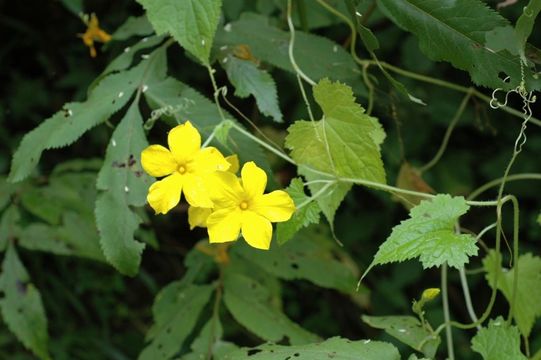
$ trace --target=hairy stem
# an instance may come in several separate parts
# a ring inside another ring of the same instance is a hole
[[[442,295],[445,326],[446,332],[446,336],[448,355],[448,360],[454,360],[454,351],[452,331],[450,316],[449,303],[447,287],[447,263],[443,263],[441,270],[441,283]]]

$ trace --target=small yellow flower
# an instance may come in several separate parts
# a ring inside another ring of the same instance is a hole
[[[168,149],[160,145],[151,145],[142,151],[141,156],[142,167],[150,175],[154,177],[166,177],[152,184],[149,189],[147,200],[156,213],[165,214],[179,203],[183,192],[188,203],[194,207],[212,208],[213,204],[208,194],[207,184],[211,174],[218,170],[226,171],[230,165],[216,148],[212,147],[201,148],[201,136],[188,120],[186,123],[175,127],[168,133]]]
[[[111,35],[110,35],[99,27],[99,22],[97,17],[94,13],[90,15],[90,20],[84,20],[87,26],[87,30],[82,34],[77,35],[82,38],[83,43],[90,49],[90,54],[93,58],[97,56],[96,50],[94,46],[94,42],[99,42],[106,43],[111,40]]]
[[[219,171],[213,176],[214,183],[211,189],[211,196],[214,203],[214,210],[207,220],[209,239],[211,243],[222,243],[236,240],[241,232],[247,243],[253,247],[260,249],[269,249],[272,236],[272,227],[271,222],[282,222],[290,219],[295,210],[295,205],[289,194],[281,190],[274,191],[268,194],[264,194],[267,181],[267,174],[253,162],[248,162],[242,167],[240,180],[232,173]]]
[[[190,206],[188,210],[188,221],[190,226],[190,230],[192,230],[196,227],[207,227],[207,220],[211,213],[212,213],[212,209],[208,208],[202,208],[198,207]],[[235,154],[225,157],[226,161],[231,165],[227,171],[236,174],[240,168],[238,156]]]

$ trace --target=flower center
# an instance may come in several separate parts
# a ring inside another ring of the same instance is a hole
[[[242,201],[239,206],[241,210],[245,210],[248,209],[248,202],[244,201]]]
[[[186,166],[184,165],[180,165],[177,170],[180,174],[185,174],[187,170]]]

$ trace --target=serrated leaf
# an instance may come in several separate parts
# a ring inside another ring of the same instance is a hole
[[[481,354],[484,360],[525,360],[528,358],[522,354],[520,348],[520,335],[518,329],[514,326],[509,326],[502,317],[498,317],[497,319],[489,321],[488,327],[481,328],[472,339],[472,349]]]
[[[276,238],[279,245],[284,244],[292,238],[301,228],[306,227],[311,224],[318,223],[320,218],[319,213],[321,211],[316,201],[310,201],[310,198],[305,194],[303,181],[299,178],[292,179],[290,184],[286,190],[293,200],[296,206],[296,210],[291,219],[286,222],[282,222],[277,224]],[[299,205],[304,205],[300,209]]]
[[[518,40],[518,44],[520,55],[525,65],[527,65],[527,61],[525,52],[526,50],[527,41],[532,31],[537,17],[541,11],[541,2],[538,0],[530,0],[527,6],[523,7],[523,12],[517,21],[515,28],[516,34]]]
[[[29,275],[18,257],[15,247],[11,244],[8,248],[2,266],[2,273],[0,276],[0,289],[4,296],[0,301],[0,307],[3,319],[10,331],[14,333],[21,342],[38,357],[42,359],[50,359],[48,352],[48,344],[47,321],[40,294],[39,292],[30,281]]]
[[[527,337],[529,336],[536,318],[541,316],[541,303],[537,300],[541,298],[541,258],[528,253],[520,256],[518,262],[518,280],[516,297],[514,300],[513,315],[518,327],[523,335]],[[501,257],[492,251],[483,260],[483,266],[486,272],[486,278],[490,286],[494,288],[494,278],[497,272],[497,287],[504,295],[508,302],[511,302],[513,291],[513,287],[515,272],[514,268],[509,270],[501,268]]]
[[[291,320],[279,310],[273,307],[269,301],[269,290],[249,277],[229,271],[226,275],[224,281],[224,302],[230,312],[237,321],[251,332],[263,339],[268,341],[277,342],[281,341],[286,337],[291,344],[303,344],[313,342],[318,340],[317,336],[305,330]]]
[[[282,360],[286,359],[305,360],[327,360],[331,359],[340,360],[356,359],[369,360],[400,360],[400,355],[397,349],[391,343],[367,340],[352,341],[344,338],[334,337],[319,343],[305,345],[289,346],[267,344],[251,349],[243,349],[225,356],[223,360]]]
[[[209,58],[215,33],[221,12],[220,12],[222,0],[137,0],[145,8],[148,19],[158,35],[169,33],[184,48],[193,55],[205,65],[209,65]]]
[[[181,357],[181,360],[199,360],[207,358],[211,355],[213,359],[218,359],[221,354],[225,354],[239,349],[235,344],[221,340],[223,333],[221,322],[218,317],[212,317],[205,325],[198,336],[190,346],[192,352]]]
[[[137,273],[144,244],[134,239],[134,234],[142,220],[129,207],[134,206],[143,206],[146,202],[146,196],[151,180],[142,169],[140,162],[141,151],[148,145],[143,128],[143,121],[139,111],[137,102],[134,102],[113,133],[107,149],[105,161],[97,179],[97,189],[105,191],[98,196],[96,204],[96,217],[98,229],[100,233],[100,243],[107,261],[124,274],[133,276]]]
[[[226,71],[228,78],[235,88],[235,95],[239,97],[244,98],[253,95],[259,109],[264,115],[272,117],[275,122],[283,122],[283,117],[278,104],[276,85],[272,77],[267,71],[259,69],[252,61],[239,59],[234,56],[230,55],[221,60],[222,65]]]
[[[11,205],[1,214],[0,223],[0,252],[5,250],[10,242],[19,237],[21,232],[20,223],[20,214],[19,210],[15,205]]]
[[[448,61],[455,67],[462,70],[468,71],[473,82],[479,85],[494,88],[502,88],[508,90],[519,85],[521,78],[520,58],[507,52],[496,52],[485,45],[485,35],[496,28],[508,25],[508,21],[480,0],[462,0],[442,2],[438,0],[378,0],[378,4],[395,23],[414,34],[418,37],[421,49],[432,61]],[[534,85],[529,69],[526,73],[526,81],[528,85]],[[509,82],[502,81],[505,76],[511,77]],[[532,90],[538,88],[540,84],[535,84]]]
[[[209,100],[192,88],[183,83],[172,78],[168,78],[164,80],[154,81],[148,81],[148,88],[144,94],[150,107],[156,111],[162,111],[169,125],[173,126],[177,125],[179,120],[189,119],[198,129],[204,137],[208,137],[222,121],[215,105]],[[273,173],[266,157],[259,146],[245,136],[233,130],[228,132],[229,139],[227,147],[215,144],[225,154],[238,154],[241,162],[254,161],[268,173]],[[231,115],[224,111],[226,118],[233,119]],[[268,182],[272,182],[272,177],[270,177]]]
[[[302,120],[297,121],[288,128],[288,135],[286,139],[286,145],[291,151],[291,156],[299,165],[299,171],[310,180],[325,179],[320,175],[301,166],[306,165],[313,169],[342,177],[357,178],[376,182],[385,183],[385,172],[380,152],[380,145],[386,135],[377,119],[365,114],[364,109],[356,103],[351,88],[338,82],[332,82],[327,79],[322,79],[314,88],[314,98],[323,111],[323,119],[314,122]],[[327,192],[317,199],[319,206],[331,224],[337,208],[351,187],[350,183],[337,183],[328,188]],[[326,184],[314,183],[310,185],[311,193],[316,194]]]
[[[394,227],[392,233],[380,247],[371,264],[363,276],[374,266],[394,262],[398,262],[419,257],[424,268],[435,266],[440,266],[445,263],[458,269],[469,261],[468,257],[476,255],[478,248],[474,237],[466,234],[456,234],[454,227],[459,217],[468,211],[469,207],[463,197],[452,197],[446,194],[440,194],[429,200],[424,200],[417,206],[411,209],[409,219],[403,221],[398,225]]]
[[[338,259],[346,259],[345,255],[337,248],[335,243],[328,234],[319,234],[317,230],[299,232],[293,240],[281,246],[271,245],[271,249],[265,253],[256,251],[244,244],[234,247],[232,252],[240,254],[243,258],[279,278],[287,280],[302,279],[307,280],[321,287],[335,289],[345,293],[351,293],[355,292],[358,275],[346,262]]]
[[[184,285],[178,281],[170,284],[163,288],[156,297],[155,302],[152,309],[153,313],[154,323],[151,329],[147,332],[146,340],[150,342],[141,353],[139,358],[141,360],[170,359],[179,351],[183,343],[193,330],[202,310],[208,302],[212,293],[213,286],[207,285],[202,286],[194,285]]]
[[[248,46],[254,57],[284,70],[295,73],[289,58],[288,49],[290,33],[269,24],[269,18],[264,16],[250,13],[244,13],[239,20],[225,25],[223,29],[218,29],[216,41],[218,45],[234,46],[242,44]],[[333,79],[351,82],[358,80],[361,74],[351,55],[340,45],[326,38],[296,30],[295,35],[295,42],[294,55],[299,67],[311,78],[316,81],[329,76]]]
[[[434,358],[439,345],[441,342],[441,338],[437,335],[432,334],[428,329],[424,328],[418,318],[410,316],[367,316],[365,315],[361,317],[363,321],[373,328],[382,329],[388,334],[416,350],[423,353],[428,358]]]
[[[113,114],[125,105],[139,84],[144,72],[147,67],[145,62],[127,71],[113,74],[106,77],[94,88],[87,101],[80,103],[67,103],[63,109],[25,135],[13,157],[10,174],[8,180],[12,182],[20,181],[27,177],[37,164],[44,150],[68,146],[93,127],[105,121]]]
[[[112,35],[112,39],[117,41],[129,39],[130,37],[137,36],[144,36],[152,34],[155,31],[145,15],[141,16],[135,17],[132,16],[128,17],[126,21],[120,26],[117,29]]]
[[[150,36],[140,40],[134,44],[131,45],[124,48],[123,52],[120,54],[109,63],[104,71],[101,73],[99,78],[110,73],[127,69],[136,60],[144,61],[147,60],[143,58],[139,59],[136,55],[144,56],[144,57],[148,56],[152,48],[157,46],[164,40],[165,36]]]
[[[16,191],[19,186],[16,185],[8,182],[5,177],[1,176],[0,177],[0,211],[3,210],[10,201],[11,195]]]

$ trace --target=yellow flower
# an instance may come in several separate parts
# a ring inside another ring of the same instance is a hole
[[[214,210],[207,220],[209,239],[211,243],[222,243],[236,240],[240,232],[248,244],[259,249],[269,249],[272,236],[272,227],[271,222],[281,222],[289,220],[295,210],[294,202],[286,192],[279,190],[264,195],[267,179],[266,173],[252,162],[247,162],[241,170],[241,181],[233,174],[229,172],[218,172],[213,176],[214,181],[211,194],[214,204]]]
[[[190,206],[188,210],[188,221],[190,226],[190,230],[192,230],[196,227],[207,227],[207,220],[211,213],[212,213],[212,209],[208,208],[202,208],[198,207]],[[226,161],[231,165],[227,171],[236,174],[240,168],[238,156],[235,154],[225,157]]]
[[[208,194],[207,184],[210,175],[218,170],[227,170],[230,166],[221,153],[215,147],[208,147],[201,149],[201,136],[188,120],[185,124],[176,126],[168,133],[168,149],[160,145],[151,145],[142,151],[141,158],[143,169],[150,175],[154,177],[167,177],[152,184],[149,189],[147,200],[156,213],[166,213],[179,203],[183,192],[189,205],[198,207],[211,208],[213,204]]]
[[[84,34],[78,34],[78,36],[82,38],[83,42],[90,50],[90,54],[93,58],[97,56],[96,50],[94,46],[94,41],[105,43],[111,41],[111,35],[110,35],[99,27],[99,22],[97,17],[95,14],[91,14],[90,20],[85,20],[85,24],[87,25],[87,29]]]

